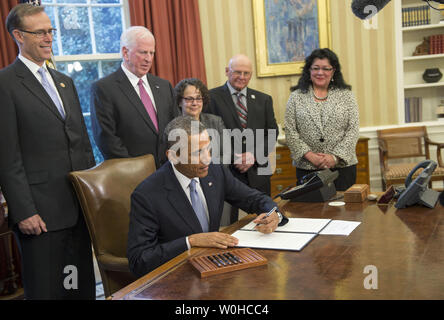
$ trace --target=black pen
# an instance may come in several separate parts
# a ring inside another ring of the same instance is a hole
[[[216,255],[211,256],[223,266],[226,266],[226,264]]]
[[[222,254],[230,261],[235,264],[239,263],[233,258],[226,253]]]
[[[240,258],[235,255],[231,254],[233,253],[228,252],[227,254],[229,255],[234,259],[240,263],[244,262],[240,259]]]
[[[229,260],[225,259],[227,258],[222,255],[223,254],[218,254],[218,255],[226,264],[231,265],[232,264]]]
[[[222,265],[211,257],[212,256],[207,256],[208,259],[214,264],[218,267],[222,267]]]

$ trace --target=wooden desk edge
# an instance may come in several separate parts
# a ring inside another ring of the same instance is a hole
[[[144,287],[148,286],[162,277],[167,275],[177,267],[188,261],[188,258],[198,255],[211,248],[206,248],[196,247],[186,251],[169,261],[132,283],[106,298],[108,300],[125,300],[126,296],[139,289],[143,286]],[[245,217],[222,230],[222,232],[231,234],[245,225],[253,219],[257,214],[250,214]],[[280,208],[289,201],[278,198],[277,201],[279,209]]]

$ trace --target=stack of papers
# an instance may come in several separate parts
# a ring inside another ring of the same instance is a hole
[[[243,247],[285,250],[300,251],[315,237],[319,234],[322,235],[343,235],[347,236],[361,223],[354,221],[335,220],[327,219],[305,218],[289,218],[289,221],[286,225],[278,227],[272,234],[263,234],[253,228],[257,225],[251,222],[231,235],[239,239],[238,247]]]

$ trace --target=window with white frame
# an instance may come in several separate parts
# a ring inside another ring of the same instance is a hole
[[[45,7],[45,11],[51,19],[53,27],[57,29],[53,39],[53,50],[56,69],[70,76],[73,80],[76,86],[89,135],[94,151],[96,162],[102,162],[103,158],[94,141],[92,136],[90,114],[90,89],[93,82],[117,70],[121,63],[120,52],[120,36],[123,30],[129,25],[128,2],[124,0],[42,0],[41,4]]]

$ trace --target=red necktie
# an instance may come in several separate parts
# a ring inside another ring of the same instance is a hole
[[[157,132],[158,130],[158,124],[156,112],[149,96],[143,85],[143,82],[141,78],[138,83],[140,95],[141,100],[145,107],[156,129]]]

